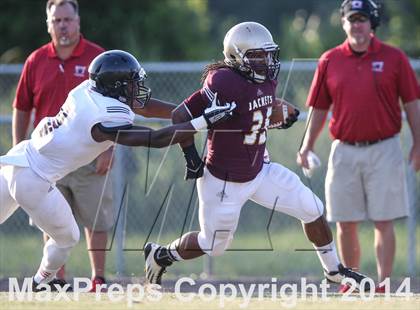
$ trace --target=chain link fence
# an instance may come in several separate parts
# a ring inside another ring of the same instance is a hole
[[[108,181],[113,183],[116,221],[110,236],[109,245],[116,253],[115,270],[121,274],[127,273],[132,267],[125,261],[126,253],[132,251],[141,251],[145,242],[149,240],[165,244],[191,230],[198,230],[198,200],[194,181],[184,181],[184,159],[178,145],[162,149],[132,148],[121,146],[116,147],[115,164]],[[310,180],[306,179],[295,162],[296,155],[304,132],[306,116],[304,112],[299,122],[288,130],[270,130],[268,137],[268,149],[272,161],[280,163],[297,173],[308,186],[324,201],[324,181],[330,144],[327,129],[323,131],[316,145],[316,151],[322,161],[323,165]],[[242,211],[239,226],[231,250],[263,251],[268,250],[273,246],[269,235],[280,232],[294,230],[301,231],[300,222],[283,214],[275,214],[272,218],[270,210],[257,206],[252,202],[247,202]],[[206,63],[144,63],[148,76],[147,85],[151,87],[154,97],[178,104],[200,86],[200,75]],[[306,111],[305,102],[316,66],[316,60],[301,60],[283,63],[281,71],[277,96],[282,97],[298,106],[302,111]],[[0,153],[4,154],[11,146],[11,103],[22,66],[0,65]],[[419,187],[419,181],[414,172],[408,172],[412,210],[411,225],[409,221],[409,250],[407,267],[414,273],[416,232],[415,212],[418,212],[419,199],[416,193]],[[0,226],[0,232],[3,236],[32,235],[34,228],[28,226],[28,217],[22,210],[18,210],[7,222]],[[411,141],[411,136],[405,122],[401,136],[405,154],[408,154]],[[157,128],[170,123],[166,121],[137,118],[138,123]],[[206,134],[200,133],[196,135],[196,147],[204,153]],[[413,61],[412,65],[420,76],[420,61]],[[208,261],[205,266],[207,273],[211,272],[211,265]],[[253,235],[252,241],[245,236]]]

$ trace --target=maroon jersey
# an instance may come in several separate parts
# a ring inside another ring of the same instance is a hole
[[[220,103],[235,102],[237,107],[234,111],[234,115],[225,122],[220,123],[208,133],[207,147],[208,151],[206,163],[209,170],[215,177],[232,182],[245,182],[253,180],[262,168],[266,139],[266,129],[275,99],[276,81],[267,81],[263,83],[254,83],[233,70],[229,68],[222,68],[210,72],[204,83],[203,88],[193,94],[183,102],[193,117],[201,115],[205,108],[210,105],[215,95]]]

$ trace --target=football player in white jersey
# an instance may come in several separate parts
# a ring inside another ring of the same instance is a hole
[[[72,90],[69,94],[59,113],[54,117],[44,118],[33,131],[31,139],[23,141],[14,147],[5,155],[0,157],[0,224],[7,220],[20,205],[31,218],[35,224],[51,237],[44,246],[43,257],[38,270],[33,279],[33,292],[50,285],[52,291],[63,284],[54,279],[57,271],[65,262],[71,250],[79,240],[79,231],[69,205],[60,192],[55,186],[55,182],[70,172],[90,162],[115,143],[131,146],[145,146],[159,148],[178,143],[190,137],[195,133],[229,117],[236,104],[217,105],[215,101],[201,116],[190,121],[156,130],[145,127],[133,125],[135,112],[140,114],[149,101],[151,92],[144,84],[146,73],[135,57],[124,51],[114,50],[102,53],[93,60],[89,68],[89,79]],[[68,283],[63,289],[69,289]]]

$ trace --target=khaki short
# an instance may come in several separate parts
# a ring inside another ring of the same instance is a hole
[[[94,231],[107,231],[114,225],[114,212],[112,200],[112,184],[110,176],[95,174],[95,166],[96,160],[88,165],[82,167],[66,176],[57,182],[57,187],[61,192],[71,207],[72,210],[78,223]]]
[[[399,136],[391,138],[372,145],[359,147],[346,144],[336,140],[332,143],[325,184],[327,219],[334,222],[357,221],[369,220],[376,221],[385,221],[403,217],[408,215],[408,197],[403,154],[401,148]]]

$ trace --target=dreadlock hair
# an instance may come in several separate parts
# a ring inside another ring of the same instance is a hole
[[[221,60],[218,61],[210,64],[206,66],[205,66],[201,79],[201,83],[203,84],[208,75],[211,71],[216,70],[223,68],[229,68],[233,69],[232,67],[228,65],[223,61],[219,61]]]

